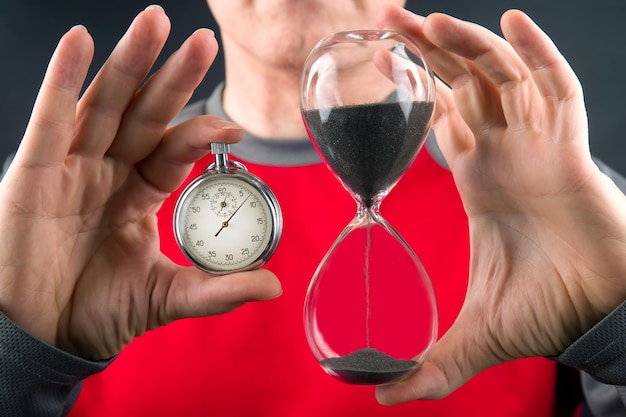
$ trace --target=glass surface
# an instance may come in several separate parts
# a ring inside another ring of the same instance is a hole
[[[431,283],[417,256],[404,240],[380,214],[380,204],[416,157],[425,140],[433,115],[435,91],[434,78],[416,45],[399,34],[385,31],[352,31],[332,34],[319,42],[307,59],[302,73],[300,99],[302,114],[309,136],[325,162],[356,202],[356,214],[321,261],[311,281],[305,302],[304,315],[306,333],[311,351],[324,370],[342,381],[353,384],[383,384],[397,381],[416,369],[437,337],[437,310]]]

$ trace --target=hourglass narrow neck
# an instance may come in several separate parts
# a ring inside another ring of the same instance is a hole
[[[357,218],[362,219],[367,216],[370,216],[377,220],[380,214],[380,205],[382,201],[383,197],[379,195],[369,200],[365,201],[357,198]]]

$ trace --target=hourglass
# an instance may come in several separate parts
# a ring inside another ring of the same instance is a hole
[[[326,164],[357,203],[356,215],[341,233],[319,265],[309,285],[304,308],[305,329],[311,352],[326,372],[344,382],[352,384],[384,384],[398,381],[417,368],[436,339],[437,327],[436,302],[430,281],[414,251],[382,216],[380,210],[381,203],[416,157],[425,140],[433,116],[435,89],[434,78],[417,45],[398,33],[371,30],[334,33],[321,40],[307,58],[301,78],[300,105],[309,136]],[[411,216],[411,207],[404,207],[407,216]]]

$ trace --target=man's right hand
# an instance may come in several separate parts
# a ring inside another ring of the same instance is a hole
[[[164,200],[183,183],[195,162],[209,152],[211,141],[234,143],[241,139],[241,130],[232,124],[212,116],[200,116],[174,127],[167,125],[184,106],[214,60],[219,47],[211,30],[197,30],[146,83],[142,84],[169,35],[170,22],[161,8],[152,6],[139,14],[79,101],[79,97],[93,54],[93,41],[84,28],[73,28],[62,38],[52,58],[21,145],[0,186],[0,310],[22,328],[47,343],[89,359],[104,359],[116,354],[137,335],[180,318],[225,313],[249,301],[272,299],[281,293],[281,285],[273,273],[264,270],[214,277],[194,268],[177,266],[160,252],[156,213]]]

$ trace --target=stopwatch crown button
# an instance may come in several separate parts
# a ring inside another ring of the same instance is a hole
[[[214,155],[223,154],[228,154],[230,149],[229,144],[225,143],[212,143],[211,146],[211,151]]]

